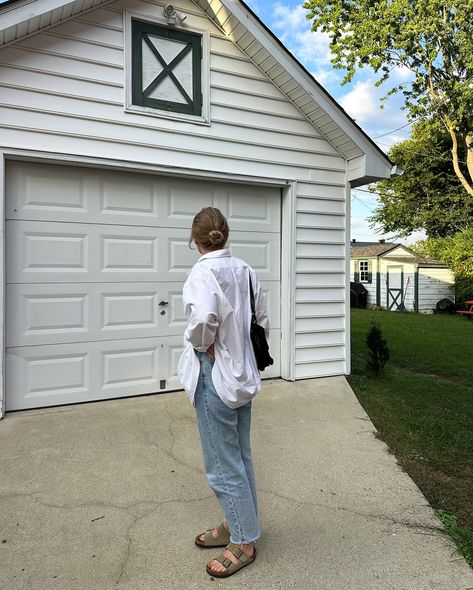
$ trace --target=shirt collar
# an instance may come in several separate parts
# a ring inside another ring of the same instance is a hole
[[[231,253],[229,249],[228,248],[225,248],[209,252],[201,256],[198,261],[199,262],[206,259],[216,258],[227,257],[231,257]]]

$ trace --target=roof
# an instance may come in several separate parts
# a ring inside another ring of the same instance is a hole
[[[351,257],[376,257],[386,253],[398,247],[400,244],[390,243],[372,243],[367,242],[354,245],[351,245]]]
[[[360,258],[381,257],[390,262],[390,261],[427,266],[436,266],[447,267],[447,265],[437,260],[417,255],[413,250],[402,244],[373,242],[356,242],[354,246],[352,242],[351,249],[351,258]],[[383,256],[387,253],[399,248],[400,246],[412,254],[408,256]]]
[[[420,256],[406,257],[407,256],[401,257],[396,257],[390,256],[383,259],[387,261],[392,261],[404,263],[421,265],[447,267],[447,265],[439,261],[425,257]]]
[[[231,39],[297,108],[346,160],[353,161],[354,165],[348,167],[349,179],[354,187],[390,176],[394,166],[386,155],[366,134],[281,42],[242,0],[191,0],[196,5],[201,8],[220,30]],[[26,36],[53,26],[117,0],[10,0],[0,5],[0,46],[17,41]]]

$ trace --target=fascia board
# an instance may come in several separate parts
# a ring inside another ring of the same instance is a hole
[[[33,18],[40,17],[46,13],[65,6],[73,4],[73,1],[65,2],[62,0],[36,0],[20,5],[15,4],[10,6],[10,10],[6,10],[0,17],[0,31],[18,25]]]
[[[244,9],[237,0],[220,0],[221,4],[235,16],[258,41],[286,70],[294,79],[337,124],[344,133],[365,153],[378,160],[391,169],[392,165],[387,156],[383,157],[379,151],[375,149],[363,132],[352,122],[346,113],[334,103],[333,99],[317,88],[315,81],[302,68],[298,67],[296,63],[268,33],[254,17],[251,13]]]

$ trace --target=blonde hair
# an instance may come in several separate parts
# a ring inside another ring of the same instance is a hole
[[[228,240],[229,230],[228,224],[226,219],[219,209],[211,207],[204,208],[194,217],[189,242],[189,247],[193,241],[198,242],[204,248],[208,250],[215,250],[223,248]]]

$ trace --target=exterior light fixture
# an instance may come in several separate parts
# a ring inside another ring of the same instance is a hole
[[[171,4],[167,4],[164,8],[164,15],[169,25],[175,25],[177,20],[181,24],[187,19],[187,15],[176,11],[174,6]]]

